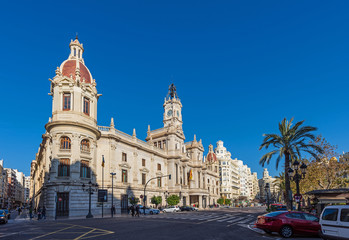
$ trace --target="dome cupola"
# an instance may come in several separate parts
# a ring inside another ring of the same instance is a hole
[[[77,36],[74,42],[72,39],[69,45],[71,51],[69,56],[68,59],[61,64],[60,69],[63,76],[69,77],[77,81],[84,83],[92,83],[92,79],[93,79],[91,74],[87,67],[85,66],[84,61],[82,55],[84,51],[83,45],[79,42]]]
[[[207,159],[208,162],[212,164],[213,163],[217,162],[217,158],[216,155],[213,150],[213,146],[211,143],[209,146],[209,152],[206,159]]]

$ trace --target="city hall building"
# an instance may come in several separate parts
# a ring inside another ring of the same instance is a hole
[[[51,80],[50,94],[52,98],[52,115],[45,127],[46,131],[42,136],[42,140],[37,154],[31,165],[31,191],[30,196],[33,207],[46,207],[47,217],[74,216],[86,216],[89,208],[89,199],[91,195],[91,207],[93,216],[102,214],[102,204],[104,209],[104,214],[110,214],[113,190],[113,200],[117,213],[125,212],[130,204],[129,199],[133,197],[140,198],[144,197],[144,187],[150,179],[145,192],[147,207],[151,204],[150,199],[154,196],[162,196],[162,206],[166,205],[165,200],[169,195],[177,195],[181,198],[179,205],[194,205],[203,208],[216,203],[220,195],[218,162],[211,144],[208,155],[204,157],[204,148],[201,140],[197,141],[195,135],[193,141],[185,142],[185,136],[182,127],[182,104],[177,95],[175,86],[172,84],[163,104],[163,128],[152,130],[148,127],[146,141],[138,140],[135,129],[131,136],[115,128],[113,118],[109,126],[97,126],[97,105],[100,95],[96,87],[96,81],[85,64],[83,57],[84,48],[77,38],[69,44],[70,56],[55,70],[55,76]],[[103,199],[98,198],[97,190],[107,189],[107,197]]]

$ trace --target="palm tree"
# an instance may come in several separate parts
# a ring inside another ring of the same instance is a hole
[[[298,158],[301,159],[301,151],[307,152],[315,158],[317,158],[316,152],[322,153],[322,149],[318,146],[310,142],[306,143],[309,139],[313,141],[315,140],[315,136],[310,132],[318,130],[317,128],[309,126],[300,126],[303,124],[304,120],[296,123],[293,127],[292,124],[293,118],[288,122],[285,117],[280,124],[279,122],[279,127],[280,135],[276,134],[263,134],[264,138],[263,142],[260,146],[259,150],[263,149],[263,148],[267,149],[270,145],[276,149],[267,153],[263,155],[259,162],[263,167],[266,162],[268,164],[273,156],[277,154],[276,165],[277,170],[281,159],[285,157],[284,167],[285,179],[286,203],[288,209],[292,209],[291,202],[289,198],[290,186],[290,181],[288,173],[288,170],[293,160]]]

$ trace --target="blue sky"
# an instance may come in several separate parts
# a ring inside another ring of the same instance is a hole
[[[1,38],[0,79],[2,94],[0,122],[0,159],[4,159],[6,167],[16,168],[29,175],[31,161],[35,156],[45,130],[44,126],[51,114],[51,97],[47,95],[51,86],[47,78],[53,78],[55,69],[69,56],[69,43],[77,31],[85,49],[84,60],[97,82],[97,90],[103,94],[98,103],[98,125],[109,125],[112,116],[118,129],[130,134],[135,127],[138,138],[145,139],[148,123],[153,129],[162,127],[163,100],[167,93],[168,86],[173,80],[183,104],[184,131],[188,142],[196,134],[198,139],[202,138],[207,152],[209,143],[213,144],[222,139],[232,156],[242,160],[261,176],[262,168],[258,162],[263,153],[257,150],[263,139],[262,134],[278,131],[277,124],[285,117],[295,117],[295,121],[306,120],[306,124],[318,127],[321,134],[331,143],[338,146],[338,152],[349,151],[348,97],[349,80],[349,28],[348,1],[141,1],[49,1],[37,2],[22,1],[10,2],[1,2],[0,14]],[[268,169],[273,176],[278,174],[273,160]]]

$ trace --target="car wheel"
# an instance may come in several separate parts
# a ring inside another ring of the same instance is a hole
[[[283,226],[280,231],[280,235],[285,238],[288,238],[292,236],[293,235],[293,231],[291,227],[289,226]]]
[[[154,212],[150,211],[150,215],[153,215],[153,213]]]

